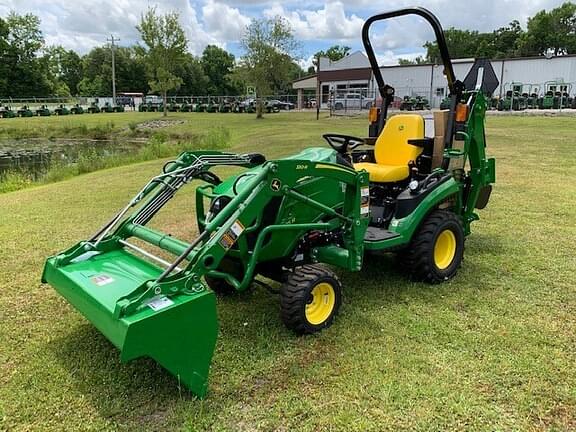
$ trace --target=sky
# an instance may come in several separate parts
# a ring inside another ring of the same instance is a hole
[[[335,0],[298,0],[278,1],[256,0],[0,0],[0,16],[5,16],[12,10],[18,13],[33,13],[40,17],[42,30],[48,45],[60,45],[84,54],[94,47],[103,45],[111,34],[120,39],[119,45],[130,45],[138,42],[137,24],[142,13],[150,6],[156,6],[160,12],[178,11],[189,40],[188,50],[198,56],[207,44],[219,45],[239,57],[242,53],[239,42],[246,27],[252,19],[281,16],[289,22],[300,45],[296,54],[302,67],[310,66],[313,53],[336,44],[350,46],[353,51],[362,50],[361,31],[364,20],[373,14],[416,5],[427,8],[437,15],[443,26],[482,31],[490,31],[503,26],[516,19],[525,27],[527,18],[540,10],[558,7],[564,0],[359,0],[355,1]],[[425,41],[433,39],[433,32],[419,18],[403,18],[375,27],[371,36],[381,64],[396,64],[399,58],[414,58],[424,53],[422,46]]]

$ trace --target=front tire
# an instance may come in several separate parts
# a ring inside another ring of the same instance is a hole
[[[333,272],[325,268],[314,265],[306,265],[296,268],[287,278],[286,282],[282,285],[280,294],[281,318],[286,327],[299,334],[310,334],[318,332],[331,325],[340,308],[342,300],[342,288],[339,280]]]
[[[432,283],[439,283],[454,277],[462,262],[464,250],[464,231],[460,219],[452,212],[444,210],[436,210],[428,216],[414,236],[408,249],[401,254],[402,263],[414,279]]]

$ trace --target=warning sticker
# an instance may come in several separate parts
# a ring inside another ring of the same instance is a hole
[[[236,220],[232,225],[228,231],[223,235],[219,242],[222,247],[227,250],[231,248],[235,243],[240,235],[241,235],[245,228],[239,220]]]
[[[92,277],[90,279],[95,285],[99,286],[103,286],[111,283],[115,281],[114,280],[113,278],[109,276],[104,274],[100,274]]]
[[[163,296],[159,296],[159,297],[152,298],[147,304],[152,310],[157,311],[158,311],[174,304],[172,300],[167,297]]]
[[[369,187],[362,187],[361,190],[361,205],[360,214],[363,215],[369,214],[370,198]]]

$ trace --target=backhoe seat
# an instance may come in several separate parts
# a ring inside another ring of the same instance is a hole
[[[383,129],[376,142],[374,150],[374,155],[376,163],[358,163],[354,164],[355,170],[359,171],[363,169],[369,173],[369,178],[370,182],[384,183],[401,181],[409,177],[409,161],[415,161],[422,151],[423,148],[408,144],[407,140],[414,139],[420,139],[424,138],[424,121],[423,117],[417,114],[406,114],[404,115],[395,115],[387,120]]]

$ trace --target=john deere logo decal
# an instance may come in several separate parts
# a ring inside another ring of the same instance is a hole
[[[273,191],[277,192],[280,190],[281,186],[281,181],[278,179],[273,179],[270,186]]]

